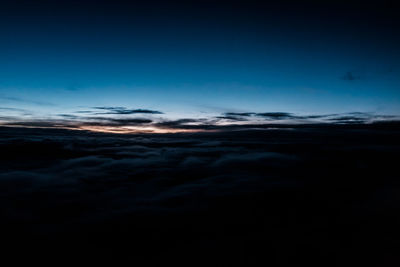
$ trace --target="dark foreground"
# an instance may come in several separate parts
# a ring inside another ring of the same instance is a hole
[[[249,266],[400,266],[399,246],[400,192],[399,166],[400,152],[400,127],[394,124],[383,126],[338,126],[256,131],[241,131],[225,133],[123,136],[56,130],[0,128],[0,205],[2,256],[13,257],[14,261],[52,261],[55,265],[72,259],[76,264],[106,262],[113,264],[128,262],[133,266]]]

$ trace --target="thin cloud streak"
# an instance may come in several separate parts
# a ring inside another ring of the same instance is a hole
[[[342,80],[346,81],[350,81],[350,82],[352,81],[359,80],[362,78],[359,76],[353,74],[355,73],[351,72],[346,72],[346,73],[343,77],[342,75]]]
[[[0,96],[0,100],[6,101],[17,102],[23,103],[27,103],[44,106],[55,106],[55,104],[45,101],[41,101],[33,100],[17,97],[10,96],[6,96],[2,95],[4,96]]]
[[[163,112],[154,110],[144,109],[130,109],[123,107],[93,107],[93,109],[101,110],[105,110],[107,112],[98,112],[93,114],[105,114],[122,115],[141,114],[163,114]]]

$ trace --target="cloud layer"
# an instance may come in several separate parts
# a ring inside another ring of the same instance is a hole
[[[145,109],[131,109],[123,107],[115,107],[103,106],[101,107],[96,107],[86,110],[80,110],[70,113],[53,115],[45,118],[35,117],[30,111],[6,107],[0,108],[5,113],[9,115],[0,116],[0,124],[6,126],[36,127],[59,128],[91,130],[96,131],[129,133],[140,132],[149,132],[158,133],[185,131],[221,131],[255,129],[298,127],[301,125],[314,125],[319,124],[323,125],[336,124],[366,124],[382,122],[395,121],[399,119],[397,116],[360,112],[356,112],[336,114],[317,114],[303,115],[285,112],[226,112],[216,116],[207,116],[200,118],[185,118],[171,119],[161,111]]]
[[[358,260],[366,251],[385,252],[399,239],[392,230],[397,229],[396,218],[400,202],[398,198],[397,160],[400,156],[399,125],[342,125],[330,124],[330,128],[311,125],[295,128],[264,131],[251,130],[157,135],[147,134],[121,135],[54,129],[0,127],[0,231],[8,249],[12,248],[14,241],[18,252],[45,252],[51,255],[71,254],[71,250],[82,248],[83,256],[94,260],[110,255],[114,261],[128,257],[133,262],[144,260],[151,265],[163,264],[166,258],[191,262],[198,253],[203,255],[200,261],[203,265],[210,260],[227,263],[231,266],[246,265],[249,257],[256,262],[280,262],[280,255],[288,254],[300,257],[323,259],[328,256],[344,257],[350,253]],[[183,124],[194,121],[179,121]]]

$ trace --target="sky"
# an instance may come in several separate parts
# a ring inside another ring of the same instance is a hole
[[[233,123],[240,121],[259,121],[262,113],[276,114],[287,113],[292,120],[301,116],[336,115],[347,116],[357,113],[366,116],[400,116],[400,43],[398,7],[394,1],[149,1],[140,4],[133,1],[61,1],[2,1],[0,12],[0,119],[3,124],[56,123],[64,124],[79,121],[100,121],[102,125],[107,121],[141,119],[162,122],[169,120],[192,119]],[[237,115],[246,112],[254,113],[248,116]]]

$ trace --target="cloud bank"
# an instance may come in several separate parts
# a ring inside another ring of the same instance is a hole
[[[266,131],[252,130],[154,135],[150,134],[120,135],[58,129],[0,127],[0,233],[9,250],[14,244],[18,252],[42,255],[43,251],[57,259],[79,248],[82,257],[94,260],[109,256],[114,261],[125,260],[157,266],[168,258],[188,263],[201,254],[201,266],[211,260],[228,263],[232,266],[247,266],[249,256],[257,263],[281,263],[281,255],[294,255],[297,261],[305,256],[307,263],[312,258],[318,261],[351,255],[358,261],[368,251],[374,251],[368,255],[390,255],[387,248],[396,244],[397,215],[400,202],[398,197],[397,160],[400,156],[400,124],[381,127],[377,124],[343,125],[330,123],[329,126],[305,125],[301,127]],[[176,121],[177,125],[195,121]]]
[[[1,117],[0,124],[4,126],[36,127],[51,128],[79,129],[109,132],[132,133],[136,132],[161,133],[189,131],[221,131],[255,129],[281,128],[300,127],[303,125],[324,125],[328,126],[332,124],[340,125],[381,123],[400,120],[397,116],[391,115],[381,115],[372,113],[356,112],[338,114],[306,115],[295,114],[286,112],[225,112],[218,116],[212,116],[200,118],[190,118],[168,119],[168,115],[160,111],[143,109],[130,109],[122,107],[94,107],[95,110],[82,110],[66,114],[59,114],[55,116],[46,118],[34,118],[28,111],[17,109],[6,107],[8,108],[0,108],[5,112],[24,112],[24,115],[6,115]],[[105,112],[97,112],[97,110],[105,110]]]

